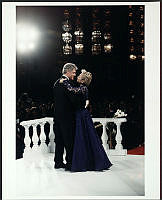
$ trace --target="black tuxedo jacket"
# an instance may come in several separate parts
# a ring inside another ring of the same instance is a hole
[[[66,89],[63,85],[62,83],[59,83],[60,79],[58,79],[54,84],[53,90],[54,102],[54,119],[57,120],[64,120],[68,121],[73,119],[75,117],[75,113],[77,109],[79,109],[81,102],[83,103],[82,100],[79,95],[74,94]],[[70,83],[73,84],[72,81],[69,80]],[[64,78],[63,76],[60,78]]]

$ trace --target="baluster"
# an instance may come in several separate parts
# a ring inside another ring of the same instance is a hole
[[[29,129],[30,125],[23,125],[25,129],[25,138],[24,139],[25,147],[23,155],[24,159],[25,157],[26,159],[31,151],[31,146],[30,148],[31,140],[29,136]]]
[[[46,136],[44,130],[44,128],[45,122],[41,122],[43,123],[40,123],[41,129],[40,137],[41,143],[39,148],[40,152],[47,153],[48,153],[48,150],[46,142]]]
[[[108,136],[106,130],[106,122],[102,122],[103,126],[103,131],[102,138],[103,146],[107,154],[109,153],[109,147],[107,141],[108,143]]]
[[[37,130],[36,127],[37,129],[37,124],[33,124],[32,127],[33,125],[33,138],[32,136],[33,145],[32,149],[35,151],[38,151],[38,141],[39,139],[37,134]]]
[[[55,148],[54,139],[55,137],[53,129],[53,121],[48,122],[50,123],[50,130],[49,137],[50,141],[49,146],[49,151],[50,153],[54,153],[54,146]]]
[[[117,129],[117,133],[115,139],[116,139],[116,143],[117,143],[115,147],[115,150],[119,151],[123,150],[123,145],[121,144],[122,140],[122,137],[120,129],[121,123],[122,122],[116,122]]]

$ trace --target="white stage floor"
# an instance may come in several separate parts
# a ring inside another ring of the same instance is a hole
[[[17,189],[16,194],[17,198],[28,198],[30,195],[33,199],[37,197],[42,197],[43,200],[47,197],[66,196],[68,199],[68,196],[127,196],[144,196],[144,155],[111,156],[108,157],[114,165],[108,170],[103,172],[81,172],[73,173],[65,171],[62,169],[54,169],[53,164],[53,154],[49,153],[43,160],[42,164],[37,166],[33,166],[25,162],[23,158],[16,161],[16,187]]]

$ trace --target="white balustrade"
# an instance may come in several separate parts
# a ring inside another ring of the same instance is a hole
[[[49,149],[51,153],[54,153],[55,147],[54,139],[55,137],[53,130],[53,118],[49,121],[50,125],[50,129],[49,138],[50,140]]]
[[[38,142],[39,140],[37,132],[37,124],[32,124],[33,128],[33,136],[32,137],[33,145],[32,149],[34,149],[34,151],[38,151]]]
[[[41,142],[39,150],[41,153],[48,153],[48,150],[46,142],[46,138],[44,130],[44,126],[46,122],[41,122],[40,125],[41,129],[40,136],[40,140]]]
[[[105,150],[108,155],[127,155],[127,150],[125,149],[123,149],[123,145],[121,143],[122,139],[121,130],[120,132],[120,127],[122,123],[127,121],[126,118],[93,118],[93,121],[96,122],[100,122],[103,126],[103,132],[102,136],[103,146]],[[112,122],[115,124],[116,124],[117,128],[116,138],[115,138],[117,143],[115,147],[115,149],[109,149],[109,147],[107,143],[108,143],[108,136],[106,132],[106,127],[108,122],[109,123]]]
[[[107,144],[108,138],[108,136],[106,130],[106,126],[107,122],[103,121],[101,122],[103,126],[102,140],[103,144],[103,145],[107,154],[109,154],[109,145]],[[95,121],[95,120],[94,119],[94,121]]]
[[[23,157],[25,158],[28,155],[33,152],[42,153],[53,153],[55,148],[54,140],[53,123],[53,118],[47,117],[44,118],[26,121],[21,122],[20,125],[24,126],[25,128],[25,138],[24,140],[25,144],[25,148]],[[123,148],[122,143],[121,145],[122,140],[122,136],[121,134],[120,127],[123,122],[126,122],[126,118],[92,118],[93,122],[100,122],[103,126],[103,132],[102,136],[103,146],[105,150],[108,155],[125,155],[127,154],[127,150]],[[110,123],[108,122],[113,122],[117,127],[117,131],[116,138],[115,138],[117,143],[115,147],[115,149],[109,149],[108,140],[108,135],[106,131],[107,123]],[[44,130],[44,125],[47,123],[51,124],[50,125],[50,130],[49,134],[50,142],[48,146],[47,146],[46,142],[46,138]],[[32,149],[30,146],[31,140],[29,136],[29,127],[32,126],[33,126],[33,135],[32,137],[33,145]],[[37,130],[37,126],[40,125],[41,129],[40,137],[41,143],[42,144],[38,145],[39,138],[38,137]]]
[[[39,152],[45,153],[49,153],[51,149],[51,140],[48,146],[46,144],[46,138],[44,130],[44,125],[48,122],[50,125],[50,130],[49,137],[51,134],[51,138],[53,134],[54,135],[53,131],[53,118],[51,118],[45,117],[45,118],[30,120],[21,122],[20,125],[24,126],[25,128],[25,138],[24,142],[25,144],[25,148],[23,157],[25,157],[27,152],[41,153]],[[29,136],[29,127],[32,126],[33,126],[33,134],[32,139],[33,143],[33,147],[31,149],[30,146],[31,140]],[[38,145],[39,138],[37,132],[37,126],[39,125],[41,126],[41,130],[40,137],[41,143],[42,144]],[[54,137],[53,135],[53,139]]]
[[[30,156],[31,146],[30,148],[31,140],[29,136],[29,129],[30,125],[24,125],[26,124],[23,125],[25,129],[25,136],[24,140],[25,146],[24,153],[24,157],[26,157]]]

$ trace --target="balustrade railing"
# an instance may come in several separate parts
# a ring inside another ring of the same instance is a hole
[[[50,153],[54,153],[55,146],[54,139],[55,136],[53,128],[53,118],[47,117],[39,119],[24,121],[23,121],[19,124],[22,125],[25,129],[25,139],[24,137],[25,148],[23,156],[25,158],[31,155],[31,153],[37,153],[41,154]],[[93,118],[93,122],[100,122],[103,126],[102,140],[104,149],[108,155],[125,155],[127,154],[127,150],[123,148],[121,141],[122,143],[122,137],[120,129],[121,123],[126,122],[126,118]],[[116,124],[117,129],[116,138],[115,136],[116,142],[116,144],[115,149],[109,149],[108,140],[108,135],[106,131],[107,124],[110,123],[110,122]],[[49,143],[47,143],[47,137],[45,133],[44,127],[47,122],[50,126],[50,130],[48,135],[49,139]],[[30,137],[29,132],[29,127],[33,126],[33,133],[32,137]],[[37,130],[37,126],[40,125],[40,135],[38,135]],[[32,144],[32,149],[31,146],[31,142]]]

